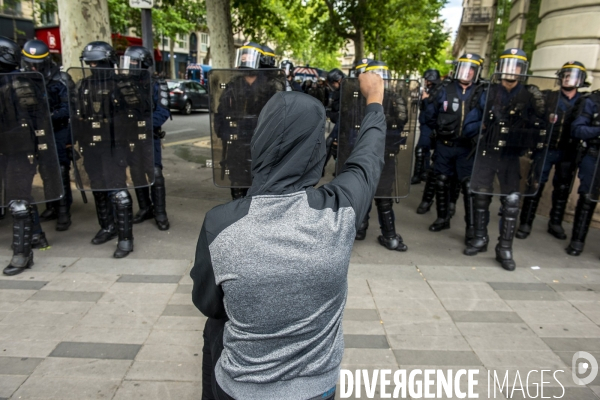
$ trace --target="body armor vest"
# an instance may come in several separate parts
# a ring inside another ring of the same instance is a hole
[[[595,90],[588,95],[579,100],[576,107],[584,107],[584,103],[586,98],[593,102],[596,106],[596,107],[599,112],[595,113],[592,115],[587,115],[590,119],[590,125],[594,127],[600,127],[600,90]],[[589,139],[586,141],[588,145],[600,146],[600,137],[596,137],[598,138]],[[575,111],[574,114],[578,114]]]
[[[472,100],[476,94],[480,93],[480,86],[473,87],[471,94],[467,100],[462,101],[459,96],[457,84],[452,83],[445,85],[446,93],[446,99],[443,109],[439,111],[437,121],[437,128],[436,132],[440,139],[459,139],[463,138],[462,133],[465,119],[467,115],[473,107]]]
[[[546,103],[546,120],[549,121],[551,113],[556,113],[556,121],[553,126],[552,133],[549,144],[549,148],[555,150],[563,149],[572,145],[571,130],[571,124],[573,121],[573,113],[574,107],[566,103],[567,107],[566,112],[556,105],[560,101],[561,95],[560,89],[557,91],[544,91]]]

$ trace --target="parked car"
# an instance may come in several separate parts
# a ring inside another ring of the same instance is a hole
[[[168,87],[170,94],[169,98],[170,108],[178,110],[183,114],[190,115],[194,109],[195,110],[203,109],[208,110],[209,106],[209,100],[207,88],[197,82],[189,80],[167,80]]]

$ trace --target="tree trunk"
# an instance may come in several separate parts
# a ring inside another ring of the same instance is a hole
[[[111,33],[107,0],[57,0],[62,50],[62,59],[64,68],[75,67],[80,66],[79,58],[85,45],[93,41],[104,41],[111,44]]]
[[[174,52],[175,38],[170,38],[169,42],[170,60],[170,73],[171,79],[177,79],[177,78],[175,74],[175,59]]]
[[[356,33],[354,37],[353,38],[355,49],[355,62],[359,64],[360,60],[364,57],[364,36],[362,28],[360,29],[356,29]]]
[[[206,5],[207,23],[210,34],[211,54],[214,68],[232,68],[234,64],[235,51],[233,38],[231,17],[230,0],[206,0]]]

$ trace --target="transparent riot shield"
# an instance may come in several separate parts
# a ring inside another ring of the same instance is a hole
[[[549,77],[509,75],[510,80],[502,80],[502,74],[494,74],[485,93],[485,106],[482,112],[482,117],[471,180],[471,188],[474,193],[505,195],[513,193],[520,193],[525,196],[535,195],[538,191],[543,166],[556,117],[556,104],[546,104],[541,90],[559,90],[558,79]]]
[[[386,80],[383,104],[387,125],[384,166],[375,197],[380,198],[392,198],[397,199],[407,197],[409,193],[413,152],[418,112],[419,85],[417,80]],[[341,172],[354,147],[366,109],[366,101],[360,90],[358,78],[348,78],[342,81],[340,99],[340,121],[338,145],[338,159],[336,165],[336,173]]]
[[[58,200],[64,195],[58,158],[50,113],[47,101],[47,95],[43,76],[36,72],[25,72],[21,73],[0,74],[0,181],[1,185],[0,198],[0,207],[6,207],[14,200],[24,200],[34,204]]]
[[[596,161],[593,173],[589,191],[592,201],[599,202],[600,194],[600,157],[598,157]]]
[[[259,114],[266,103],[276,92],[285,90],[285,74],[283,70],[275,69],[229,69],[218,70],[212,69],[208,74],[209,85],[211,142],[213,162],[213,181],[217,187],[246,188],[251,186],[251,159],[250,142],[257,124]]]
[[[73,81],[69,90],[70,109],[76,182],[79,190],[114,190],[150,186],[154,181],[154,149],[152,119],[153,100],[152,95],[152,80],[148,70],[130,69],[70,68],[67,72]]]

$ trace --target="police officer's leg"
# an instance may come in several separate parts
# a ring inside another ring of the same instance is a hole
[[[474,224],[473,199],[470,182],[474,160],[471,154],[471,149],[467,147],[464,147],[456,160],[456,173],[457,181],[460,182],[459,187],[462,191],[463,195],[465,215],[464,219],[466,227],[465,232],[465,238],[464,242],[466,246],[474,236]]]
[[[562,223],[568,200],[570,193],[571,184],[576,168],[574,161],[563,158],[556,164],[555,175],[553,182],[552,205],[550,212],[550,218],[548,224],[548,233],[559,239],[563,240],[567,238],[567,236],[562,226]]]
[[[247,186],[251,179],[249,176],[249,171],[246,170],[250,168],[246,160],[249,156],[249,151],[246,151],[245,145],[241,140],[231,143],[228,154],[227,166],[229,170],[229,177],[232,185],[231,194],[233,200],[247,196],[248,188],[242,186]]]
[[[418,145],[415,149],[415,153],[414,170],[413,175],[411,180],[411,184],[417,184],[421,183],[421,177],[423,173],[424,169],[424,154],[423,147]]]
[[[61,172],[61,181],[63,186],[64,196],[58,201],[56,203],[57,223],[56,228],[57,231],[67,231],[71,223],[70,207],[72,203],[72,193],[70,183],[70,176],[69,172],[71,161],[68,152],[70,150],[71,140],[71,136],[68,127],[55,132],[55,138],[56,146]]]
[[[402,251],[406,251],[407,247],[403,242],[402,237],[396,233],[395,224],[395,216],[393,210],[393,199],[375,199],[376,207],[377,208],[381,231],[382,235],[377,238],[380,244],[390,250]]]
[[[49,199],[49,198],[53,197],[52,189],[51,188],[54,183],[51,178],[52,173],[49,169],[50,167],[43,164],[39,166],[39,172],[42,182],[44,189],[45,194],[45,198]],[[58,201],[48,201],[45,206],[45,210],[41,213],[39,217],[41,222],[44,222],[57,219],[57,215]]]
[[[158,228],[163,231],[169,229],[170,225],[167,215],[166,208],[166,194],[165,179],[162,172],[162,167],[154,166],[154,172],[155,180],[154,184],[151,188],[154,207],[154,215]]]
[[[50,246],[41,226],[37,205],[33,204],[30,206],[33,223],[32,236],[32,248],[37,249],[44,249]]]
[[[566,250],[567,254],[574,256],[580,255],[584,248],[585,241],[593,216],[597,202],[593,201],[593,196],[591,195],[592,183],[596,165],[596,158],[586,154],[581,163],[579,173],[580,184],[579,191],[579,197],[575,212],[575,218],[573,224],[573,229],[570,243]]]
[[[56,231],[67,231],[71,224],[71,220],[70,207],[72,203],[72,194],[70,182],[70,164],[60,164],[61,174],[61,181],[63,186],[64,196],[58,201],[57,216],[58,214],[57,220]]]
[[[417,209],[417,214],[424,214],[428,212],[433,204],[434,199],[436,191],[436,180],[435,173],[432,166],[426,172],[427,176],[426,177],[424,190],[422,200]]]
[[[369,215],[371,211],[372,207],[372,203],[371,203],[365,216],[362,221],[360,226],[356,233],[355,240],[364,240],[366,236],[367,231],[369,224]]]
[[[139,208],[133,219],[133,223],[137,224],[154,217],[154,212],[150,195],[150,188],[147,186],[148,182],[148,175],[154,174],[148,168],[153,168],[152,161],[152,153],[156,153],[153,142],[151,147],[141,143],[135,146],[135,150],[129,154],[130,162],[129,162],[132,179],[135,186],[135,192]]]
[[[490,217],[489,208],[492,198],[488,193],[493,193],[493,184],[495,176],[494,160],[488,160],[483,156],[478,163],[477,168],[477,174],[474,174],[470,183],[471,189],[473,193],[473,238],[468,243],[464,251],[464,255],[473,256],[481,252],[487,251],[489,240],[487,225],[488,226]]]
[[[528,193],[537,189],[535,188],[537,179],[539,179],[539,183],[536,194],[532,196],[525,196],[520,216],[520,224],[517,232],[516,237],[520,239],[524,239],[528,237],[531,231],[533,222],[534,221],[538,205],[540,200],[551,169],[553,164],[550,158],[551,153],[549,152],[545,163],[544,160],[544,152],[539,152],[534,155],[532,169],[532,173],[528,178]]]
[[[450,181],[449,190],[449,196],[448,213],[450,219],[455,215],[456,209],[456,204],[460,196],[461,190],[461,182],[458,178],[455,170],[455,173]]]
[[[100,227],[100,229],[92,240],[91,243],[95,245],[103,244],[117,236],[117,231],[112,210],[112,205],[107,191],[93,191],[97,216]]]
[[[502,198],[502,215],[500,229],[500,235],[498,239],[498,243],[495,249],[496,253],[496,260],[501,263],[502,267],[507,270],[511,271],[515,269],[516,265],[513,259],[512,250],[512,245],[516,228],[516,223],[519,211],[520,197],[519,193],[515,192],[503,197]]]
[[[33,265],[33,256],[31,238],[32,240],[33,220],[31,213],[31,208],[28,202],[23,200],[15,200],[10,203],[9,208],[13,218],[13,255],[11,260],[7,267],[3,270],[4,274],[9,276],[16,275],[22,272]]]
[[[132,222],[133,218],[132,205],[132,198],[127,190],[120,190],[112,195],[112,199],[115,205],[116,209],[118,232],[118,241],[117,248],[114,253],[114,258],[122,258],[127,256],[131,252],[133,252],[133,233]]]
[[[437,218],[429,228],[430,231],[435,232],[450,228],[449,204],[450,186],[450,180],[454,174],[454,162],[455,152],[453,147],[446,146],[442,144],[438,144],[436,151],[435,171],[436,177],[436,202]]]

